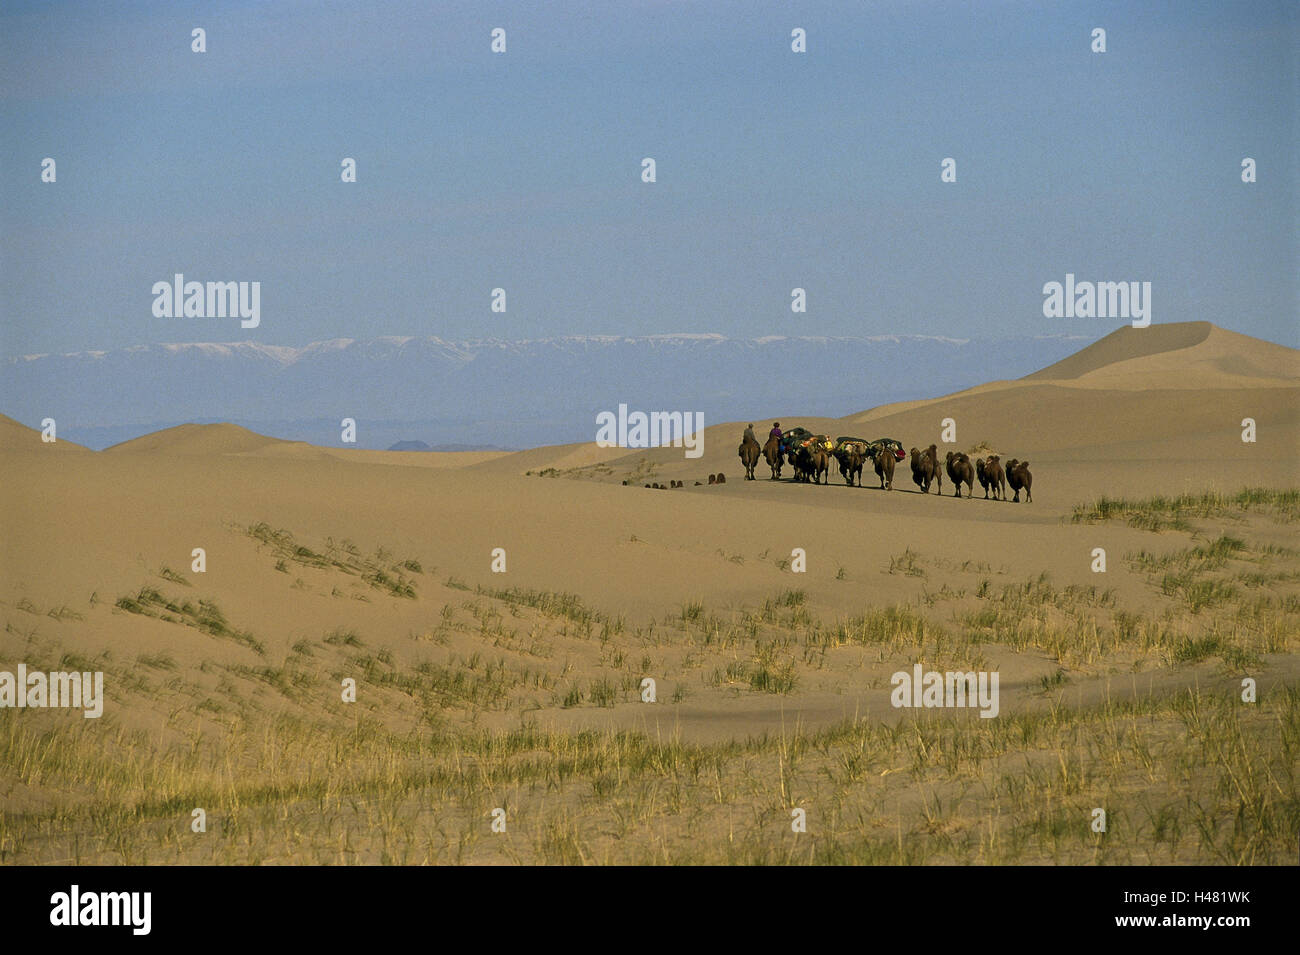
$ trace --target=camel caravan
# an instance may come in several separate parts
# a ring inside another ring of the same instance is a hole
[[[824,484],[829,482],[830,463],[833,458],[847,485],[862,487],[862,472],[869,463],[874,470],[881,490],[893,490],[895,466],[910,456],[913,483],[926,495],[933,487],[940,496],[945,471],[956,497],[972,497],[974,484],[978,481],[986,499],[1006,500],[1008,485],[1014,494],[1012,502],[1019,502],[1023,490],[1026,502],[1032,502],[1032,478],[1028,462],[1012,458],[1003,466],[1000,455],[995,453],[972,461],[968,453],[949,451],[942,463],[935,443],[922,450],[913,446],[908,453],[900,442],[892,438],[866,439],[843,435],[832,440],[826,434],[813,434],[802,427],[783,431],[775,421],[766,443],[760,447],[751,423],[746,429],[737,453],[745,467],[745,480],[757,480],[756,469],[764,459],[771,472],[770,480],[779,480],[786,462],[793,469],[793,482]]]

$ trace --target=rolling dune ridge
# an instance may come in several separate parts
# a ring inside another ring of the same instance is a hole
[[[6,861],[536,861],[1279,861],[1294,854],[1295,777],[1280,774],[1248,831],[1231,830],[1236,798],[1214,787],[1230,765],[1210,727],[1231,725],[1275,775],[1299,709],[1300,558],[1295,549],[1300,428],[1298,353],[1199,322],[1121,331],[1029,377],[827,420],[767,408],[753,423],[930,445],[952,417],[960,450],[1031,461],[1034,503],[996,501],[917,493],[904,460],[887,494],[867,467],[861,488],[847,488],[833,465],[827,487],[744,478],[735,450],[746,421],[706,426],[703,458],[685,459],[681,448],[601,449],[589,443],[515,452],[409,453],[325,448],[263,436],[229,424],[183,425],[93,453],[1,417],[0,670],[20,662],[105,671],[108,700],[100,721],[58,711],[0,711],[0,760],[22,768],[0,784],[0,856]],[[890,674],[914,666],[999,672],[1002,697],[998,719],[892,707]],[[1124,837],[1101,846],[1081,825],[1062,836],[1052,826],[1108,799]],[[788,846],[790,807],[805,806],[821,820],[819,842]],[[1224,827],[1198,840],[1187,791]],[[188,840],[189,807],[204,802],[213,838]],[[1259,680],[1260,705],[1232,709],[1243,675]],[[488,836],[486,812],[507,805],[511,839]],[[1163,811],[1181,821],[1177,839],[1149,821]],[[357,680],[357,703],[341,702],[342,679]],[[644,678],[656,681],[657,703],[641,702]],[[1242,419],[1255,419],[1257,442],[1242,442]],[[673,479],[687,486],[664,493],[641,486]],[[806,552],[807,573],[791,573],[794,549]],[[1186,710],[1187,693],[1202,694],[1204,713]],[[493,573],[494,548],[505,549],[506,573]],[[816,407],[815,395],[791,395],[791,406]],[[1106,573],[1093,572],[1097,547],[1107,551]],[[726,486],[694,486],[720,470]]]

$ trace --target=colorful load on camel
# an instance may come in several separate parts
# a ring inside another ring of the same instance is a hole
[[[819,447],[828,452],[833,451],[835,445],[826,434],[818,434],[801,442],[801,446],[811,449],[817,447]]]
[[[879,438],[871,443],[871,455],[873,456],[881,449],[888,449],[892,450],[897,461],[902,461],[906,456],[906,452],[901,442],[891,438]]]
[[[906,456],[901,442],[890,438],[880,438],[872,440],[851,436],[841,436],[832,441],[827,435],[815,435],[806,429],[797,426],[785,432],[780,439],[782,453],[788,457],[800,448],[807,448],[816,443],[839,460],[848,454],[850,450],[855,448],[868,460],[873,460],[877,452],[885,447],[892,450],[897,460],[901,460]]]
[[[841,436],[836,439],[832,453],[838,459],[842,459],[852,450],[857,450],[867,460],[874,460],[876,454],[883,449],[889,449],[894,453],[896,460],[901,461],[905,456],[905,452],[901,443],[894,439],[888,438],[880,438],[870,441],[861,438],[849,436]]]
[[[814,436],[805,428],[792,428],[784,433],[781,437],[780,442],[781,451],[788,458],[795,448],[803,446],[806,441]]]
[[[855,450],[866,459],[872,453],[870,449],[872,443],[865,439],[848,436],[840,436],[835,439],[832,453],[838,460],[843,461],[850,452]]]

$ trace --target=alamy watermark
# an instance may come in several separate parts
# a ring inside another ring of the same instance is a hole
[[[1054,281],[1046,283],[1041,290],[1044,296],[1043,315],[1049,318],[1119,318],[1131,320],[1133,327],[1141,328],[1149,326],[1151,319],[1151,281],[1111,282],[1076,282],[1074,273],[1067,273],[1065,284]]]
[[[685,448],[686,458],[700,458],[703,453],[703,412],[628,412],[626,404],[619,404],[617,414],[605,410],[596,415],[597,432],[595,441],[598,447],[650,448],[671,446]]]
[[[82,708],[85,718],[99,718],[103,712],[103,672],[28,671],[26,664],[19,664],[16,672],[0,671],[0,708]]]
[[[915,664],[912,672],[898,671],[891,676],[891,703],[895,708],[910,707],[963,707],[980,708],[980,718],[995,718],[999,711],[999,673],[982,671],[954,672],[923,671],[921,664]]]
[[[214,282],[185,281],[183,273],[175,273],[172,282],[162,281],[154,283],[151,290],[154,297],[152,315],[161,318],[213,318],[240,317],[243,329],[257,328],[260,324],[260,281]]]
[[[56,892],[51,897],[50,924],[54,926],[130,926],[134,935],[140,936],[151,934],[151,891],[114,892],[83,892],[77,884],[72,884],[69,892]]]

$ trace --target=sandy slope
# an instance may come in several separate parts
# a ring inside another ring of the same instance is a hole
[[[1059,586],[1095,584],[1088,560],[1096,545],[1118,554],[1174,543],[1121,524],[1076,525],[1066,522],[1072,506],[1103,494],[1144,495],[1297,483],[1300,399],[1294,352],[1197,324],[1154,328],[1143,338],[1126,329],[1036,376],[838,419],[778,418],[828,433],[897,437],[908,446],[938,442],[942,418],[957,420],[959,448],[981,442],[1034,463],[1035,504],[962,500],[915,493],[905,464],[897,470],[897,492],[846,488],[837,476],[828,488],[743,480],[735,451],[744,422],[706,428],[704,457],[689,461],[678,448],[630,452],[576,445],[514,453],[420,454],[323,449],[261,436],[232,425],[180,426],[96,453],[65,444],[42,445],[36,432],[0,418],[0,600],[6,613],[39,635],[94,654],[108,648],[119,659],[166,649],[185,667],[211,660],[256,662],[247,648],[113,608],[117,598],[157,584],[162,567],[183,573],[234,622],[257,633],[273,659],[335,627],[351,627],[408,660],[428,648],[411,637],[436,628],[443,605],[465,601],[458,584],[578,593],[587,604],[631,621],[649,622],[696,600],[723,614],[754,605],[797,585],[817,614],[831,618],[917,597],[948,582],[973,587],[980,573],[1011,582],[1047,571]],[[330,538],[419,560],[418,600],[375,597],[355,581],[292,566],[286,573],[246,529],[262,520],[320,552]],[[791,701],[763,695],[747,704],[698,702],[674,716],[713,736],[725,714],[739,732],[770,729],[795,712],[830,721],[863,707],[860,680],[840,674]],[[1180,389],[1141,390],[1144,376],[1178,370],[1181,364],[1210,369]],[[1032,685],[1053,668],[1046,661],[1021,657],[1000,661],[1008,680]],[[1141,581],[1115,573],[1106,582],[1123,600],[1144,600]],[[925,578],[890,572],[891,561],[907,550],[921,556]],[[687,489],[661,492],[620,485],[633,472],[643,481],[687,480]],[[808,571],[797,579],[779,564],[797,547],[807,551]],[[24,653],[19,626],[0,645],[7,661]],[[1259,423],[1259,443],[1242,444],[1240,421],[1250,415]],[[695,487],[693,481],[719,469],[729,476],[725,487]],[[197,546],[207,550],[207,573],[190,574],[190,554]],[[610,715],[555,712],[548,716],[561,725]],[[491,573],[492,549],[508,553],[508,574]],[[478,637],[458,635],[450,648],[473,651]],[[1288,528],[1264,528],[1272,543],[1287,544]],[[548,468],[571,469],[567,478],[524,475]],[[71,607],[84,620],[49,612]]]
[[[20,452],[33,451],[89,451],[85,447],[62,439],[49,443],[42,442],[41,431],[29,427],[7,416],[0,414],[0,451]]]
[[[478,580],[492,546],[510,547],[512,582],[578,591],[607,606],[663,605],[693,588],[743,600],[776,583],[709,563],[719,549],[754,553],[795,546],[794,536],[814,537],[836,561],[879,561],[903,541],[943,540],[959,525],[966,551],[995,550],[1013,532],[1025,553],[1050,553],[1071,505],[1102,494],[1175,493],[1190,489],[1230,489],[1252,484],[1295,484],[1300,451],[1300,382],[1281,373],[1295,365],[1295,352],[1199,323],[1121,330],[1067,360],[1023,380],[837,419],[781,417],[782,423],[831,433],[897,437],[907,446],[938,442],[942,418],[956,420],[959,449],[983,442],[1004,454],[1030,460],[1035,469],[1035,503],[1030,507],[951,499],[947,480],[944,499],[920,497],[902,461],[893,494],[879,491],[869,473],[864,490],[846,488],[837,474],[828,488],[743,480],[735,449],[744,423],[706,427],[703,458],[685,459],[682,449],[600,449],[589,443],[511,453],[418,454],[318,448],[259,435],[233,425],[183,425],[53,465],[6,454],[6,585],[48,593],[125,585],[131,561],[184,563],[196,537],[220,533],[222,522],[268,520],[310,537],[334,536],[409,548],[467,580]],[[1176,365],[1180,357],[1220,368],[1212,387],[1144,392],[1135,389],[1148,368]],[[64,442],[41,446],[37,432],[0,418],[0,448],[61,452],[82,449]],[[642,463],[655,469],[636,483],[684,479],[687,489],[654,493],[617,486]],[[78,520],[56,519],[23,505],[57,501]],[[1258,423],[1259,442],[1243,444],[1240,421],[1249,415]],[[1117,382],[1115,389],[1080,388],[1070,382],[1099,376]],[[592,482],[522,476],[549,467]],[[715,470],[729,475],[726,487],[694,487]],[[1251,374],[1221,388],[1230,366]]]
[[[1024,380],[1066,380],[1104,382],[1117,387],[1150,387],[1153,380],[1164,382],[1166,375],[1178,375],[1181,388],[1206,385],[1206,375],[1214,379],[1212,384],[1246,387],[1272,379],[1295,381],[1300,375],[1300,355],[1291,349],[1213,326],[1205,321],[1139,329],[1123,328],[1079,353],[1033,374]]]
[[[224,423],[211,425],[185,424],[146,435],[107,448],[105,453],[154,453],[208,455],[246,453],[291,443],[258,434],[236,425]]]
[[[1156,493],[1194,486],[1221,488],[1256,483],[1294,483],[1300,454],[1300,357],[1295,351],[1199,322],[1140,328],[1124,327],[1066,360],[1020,380],[995,382],[943,397],[883,406],[839,419],[782,417],[783,427],[798,425],[833,436],[896,437],[908,447],[941,444],[942,421],[951,417],[957,424],[956,449],[966,450],[982,444],[1035,465],[1071,464],[1070,470],[1048,470],[1053,496]],[[742,473],[736,451],[744,422],[706,427],[703,458],[688,461],[680,449],[652,449],[604,459],[609,471],[592,477],[619,482],[636,473],[640,484],[683,478],[690,485],[720,470],[733,482]],[[575,468],[575,445],[529,451],[528,467]],[[1253,445],[1241,442],[1242,419],[1254,418],[1259,438]],[[491,462],[492,470],[505,473],[517,465],[510,457]],[[657,465],[648,479],[636,469],[642,461]],[[771,423],[767,418],[755,423],[762,434]],[[905,472],[898,485],[905,490],[912,486]]]
[[[1026,377],[1026,380],[1060,380],[1076,378],[1114,363],[1192,348],[1204,342],[1215,328],[1210,322],[1188,322],[1157,325],[1142,329],[1123,326],[1101,340],[1058,362]],[[1259,342],[1259,347],[1270,343]]]

